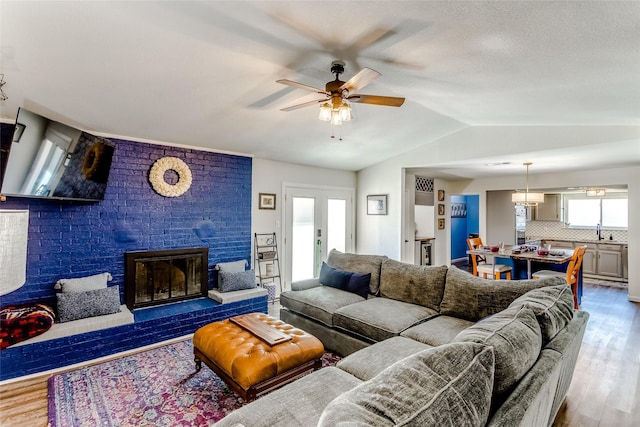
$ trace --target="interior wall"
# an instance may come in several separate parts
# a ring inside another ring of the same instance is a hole
[[[253,158],[252,187],[252,227],[253,233],[265,233],[276,232],[276,236],[281,259],[281,271],[285,272],[285,265],[287,261],[284,255],[283,233],[284,209],[283,187],[285,183],[324,187],[335,187],[355,189],[357,184],[356,172],[312,167],[257,158]],[[276,210],[259,209],[258,198],[260,193],[267,193],[276,194]],[[283,283],[283,288],[287,289],[289,284]],[[354,202],[354,207],[358,210],[358,204]]]
[[[506,191],[489,191],[487,194],[487,231],[486,236],[483,240],[484,244],[497,245],[500,241],[508,245],[513,245],[516,243],[515,230],[515,208],[510,196],[514,191],[508,190]]]

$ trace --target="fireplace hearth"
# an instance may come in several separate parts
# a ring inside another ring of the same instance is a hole
[[[167,250],[125,252],[125,294],[127,306],[131,309],[146,307],[169,303],[195,298],[206,297],[208,292],[208,248],[187,248]]]

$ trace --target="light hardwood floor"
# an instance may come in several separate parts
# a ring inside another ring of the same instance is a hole
[[[584,292],[582,308],[591,314],[569,393],[557,416],[554,426],[581,426],[628,427],[640,425],[640,304],[628,302],[626,290],[601,286],[586,286]],[[47,376],[40,376],[29,380],[0,385],[0,427],[38,427],[47,425]],[[269,304],[269,311],[274,314],[278,306]]]

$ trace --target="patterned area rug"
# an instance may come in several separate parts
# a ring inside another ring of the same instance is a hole
[[[245,403],[204,364],[200,372],[196,373],[191,339],[89,367],[54,376],[49,379],[49,426],[54,427],[101,426],[105,427],[126,426],[145,426],[166,427],[211,425]],[[332,353],[324,353],[322,367],[335,365],[340,358]]]

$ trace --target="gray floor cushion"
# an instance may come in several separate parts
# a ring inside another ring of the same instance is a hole
[[[289,291],[281,293],[280,298],[280,304],[291,311],[305,316],[320,322],[328,326],[334,326],[334,321],[333,317],[336,310],[342,307],[355,303],[365,301],[362,297],[350,292],[326,286],[319,286],[300,291]]]
[[[401,333],[401,336],[406,337],[433,346],[437,346],[451,342],[461,331],[473,325],[475,322],[448,316],[441,315],[408,329]]]
[[[342,307],[334,312],[334,324],[341,329],[369,338],[374,341],[381,341],[398,335],[408,328],[437,315],[435,310],[425,307],[385,298],[375,298]]]
[[[395,337],[379,342],[350,355],[338,362],[337,367],[364,381],[371,379],[393,364],[404,358],[412,355],[426,349],[431,348],[431,346],[403,337]]]

